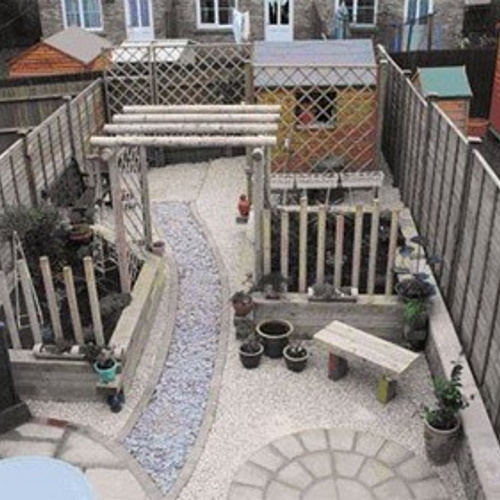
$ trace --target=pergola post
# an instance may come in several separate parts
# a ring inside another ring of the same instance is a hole
[[[264,205],[265,179],[265,164],[267,156],[265,149],[259,148],[255,148],[252,152],[253,182],[253,191],[252,204],[254,215],[254,223],[255,255],[254,278],[256,284],[261,280],[263,272],[263,221],[262,221]]]

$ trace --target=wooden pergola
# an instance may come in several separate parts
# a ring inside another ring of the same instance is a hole
[[[248,165],[252,173],[252,203],[255,225],[255,280],[259,279],[263,272],[262,217],[264,206],[265,183],[269,167],[269,148],[276,146],[281,107],[277,105],[220,105],[124,106],[122,114],[113,115],[112,124],[105,125],[103,131],[106,135],[91,137],[90,144],[101,149],[100,158],[109,168],[114,211],[116,239],[122,288],[125,292],[130,290],[127,229],[124,219],[126,213],[122,201],[122,189],[120,185],[120,170],[117,158],[119,150],[137,148],[141,151],[136,157],[140,158],[137,172],[140,177],[142,220],[144,224],[142,231],[145,243],[151,245],[151,233],[150,204],[147,186],[147,171],[145,147],[201,148],[206,147],[246,147],[247,153]],[[121,158],[130,158],[135,155],[122,155]],[[130,172],[131,168],[123,165],[125,171]]]

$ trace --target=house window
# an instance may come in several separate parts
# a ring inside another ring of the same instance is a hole
[[[344,3],[349,13],[349,19],[352,24],[357,25],[375,25],[377,12],[377,0],[336,0],[336,10]]]
[[[321,90],[317,89],[314,90],[300,90],[295,92],[296,101],[295,114],[299,128],[330,128],[335,125],[336,117],[336,99],[337,95],[335,91],[330,89]]]
[[[102,13],[100,0],[63,0],[63,8],[65,23],[65,27],[76,26],[91,30],[102,30]]]
[[[226,28],[231,26],[233,21],[232,9],[237,7],[237,0],[197,0],[198,14],[198,28]]]
[[[413,24],[427,24],[427,17],[432,11],[432,0],[406,0],[405,13],[405,19],[406,23]]]

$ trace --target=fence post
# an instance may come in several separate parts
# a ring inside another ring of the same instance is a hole
[[[68,130],[70,141],[70,147],[72,156],[76,159],[79,165],[83,165],[80,159],[76,158],[75,136],[75,132],[73,128],[72,110],[71,109],[72,96],[67,95],[63,97],[65,105],[68,122]]]
[[[5,315],[8,329],[10,336],[13,348],[16,349],[22,349],[18,330],[15,318],[14,310],[10,298],[9,289],[7,279],[4,271],[0,271],[0,300],[1,300]]]
[[[336,216],[336,225],[335,244],[334,267],[334,284],[335,288],[340,288],[342,285],[342,271],[343,259],[344,237],[344,230],[345,222],[344,215],[340,214]]]
[[[63,268],[63,274],[70,315],[72,325],[75,339],[79,345],[85,345],[81,321],[76,294],[72,270],[68,265]]]
[[[272,217],[271,210],[265,208],[263,211],[263,274],[271,274],[271,218]]]
[[[299,244],[299,270],[298,289],[299,293],[305,293],[307,284],[307,237],[308,229],[307,225],[308,219],[308,205],[306,196],[302,196],[300,200]]]
[[[362,243],[363,221],[363,205],[356,205],[355,212],[355,225],[354,234],[353,255],[352,276],[351,280],[353,288],[359,289],[360,271],[361,257]]]
[[[255,99],[253,85],[253,67],[251,62],[246,62],[244,67],[245,83],[245,104],[253,104]],[[250,172],[252,164],[252,151],[250,147],[246,147],[246,157],[247,171]],[[252,182],[251,177],[248,173],[247,178],[247,192],[248,200],[252,203]]]
[[[63,333],[59,313],[59,309],[57,303],[49,260],[45,255],[39,259],[45,291],[49,307],[49,313],[50,317],[55,340],[58,341],[63,341]]]
[[[289,269],[289,213],[284,209],[281,213],[280,230],[281,228],[280,253],[280,259],[281,273],[283,277],[288,283]]]
[[[262,214],[264,206],[264,179],[265,167],[264,163],[267,156],[262,148],[257,148],[252,151],[253,173],[254,186],[253,193],[253,202],[252,204],[254,213],[255,235],[255,264],[254,277],[255,283],[259,282],[263,273],[263,216]]]
[[[317,245],[316,272],[316,283],[320,285],[324,285],[325,269],[325,259],[326,237],[326,213],[327,209],[326,205],[320,205],[318,213],[318,222]]]
[[[96,284],[92,258],[88,256],[83,259],[84,265],[84,270],[87,287],[90,306],[95,339],[97,345],[104,346],[105,344],[99,303],[99,299]]]
[[[379,60],[378,69],[377,88],[377,132],[376,143],[377,165],[378,169],[382,170],[384,164],[384,160],[382,146],[384,119],[384,114],[385,102],[387,87],[388,65],[388,60],[384,57]]]
[[[379,201],[375,199],[375,202],[371,220],[370,245],[369,262],[368,277],[367,294],[370,295],[374,294],[375,288],[376,267],[379,233],[380,208]]]
[[[390,231],[389,247],[388,251],[387,266],[386,278],[385,293],[387,295],[392,295],[393,287],[393,266],[394,268],[396,250],[398,233],[399,223],[399,210],[395,209],[392,212]]]
[[[26,128],[18,131],[23,143],[23,156],[26,176],[27,178],[31,202],[34,206],[38,206],[38,199],[37,194],[36,183],[33,168],[33,164],[31,156],[31,149],[28,143],[28,136],[29,132]]]

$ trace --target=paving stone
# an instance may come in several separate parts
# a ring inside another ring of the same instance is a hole
[[[361,454],[371,457],[375,457],[378,453],[385,442],[385,439],[381,437],[365,433],[358,433],[355,447],[355,451]]]
[[[120,469],[98,468],[86,469],[86,476],[94,489],[97,498],[109,500],[148,500],[142,488],[130,471]]]
[[[6,440],[0,440],[0,457],[6,458],[7,457],[22,455],[22,456],[31,455],[47,456],[52,457],[56,450],[57,442],[28,441],[24,440],[20,441]]]
[[[312,451],[316,451],[327,450],[328,446],[327,436],[325,430],[321,429],[315,429],[302,432],[298,435],[304,446],[307,450]]]
[[[354,431],[346,429],[330,429],[327,431],[331,449],[336,450],[345,451],[352,450],[356,434]]]
[[[304,494],[303,499],[306,500],[336,500],[338,499],[335,482],[332,478],[331,478],[320,481],[315,484]]]
[[[397,468],[398,473],[405,479],[408,481],[418,481],[429,477],[434,474],[426,462],[422,459],[416,456],[412,457],[412,458],[405,462]]]
[[[285,456],[290,459],[298,456],[304,453],[304,449],[296,437],[292,435],[289,435],[272,442],[272,445],[277,449]]]
[[[245,485],[233,484],[231,488],[228,496],[228,500],[263,500],[264,496],[263,490],[255,488]]]
[[[72,433],[65,442],[62,450],[58,458],[83,467],[119,467],[121,464],[120,460],[111,452],[106,448],[88,437],[78,433]]]
[[[411,451],[398,444],[391,441],[386,441],[382,447],[378,454],[377,459],[385,463],[390,466],[396,466],[404,462],[414,455]]]
[[[436,477],[432,477],[419,482],[410,484],[410,487],[414,495],[417,500],[426,500],[430,499],[435,500],[446,500],[450,498],[442,482]]]
[[[359,474],[358,475],[358,479],[362,482],[369,487],[373,487],[390,478],[394,476],[394,472],[382,463],[376,460],[372,459],[368,459],[363,465]]]
[[[413,497],[411,493],[408,488],[402,480],[397,478],[394,478],[379,485],[372,489],[377,500],[385,500],[389,499],[400,500],[413,500]]]
[[[285,463],[286,459],[275,451],[270,447],[266,446],[254,454],[250,459],[250,461],[261,466],[268,470],[273,471],[277,471]]]
[[[365,459],[364,456],[353,453],[347,452],[334,452],[334,463],[337,474],[341,476],[350,477],[355,477],[358,473]]]
[[[15,432],[22,436],[24,438],[35,438],[47,440],[56,440],[60,439],[63,435],[65,431],[65,427],[60,427],[40,424],[34,423],[26,423],[16,428]]]
[[[300,458],[301,463],[317,478],[321,478],[332,475],[332,469],[331,456],[329,452],[323,451],[325,452],[318,452],[307,454]]]
[[[336,482],[338,498],[340,500],[374,500],[374,498],[370,491],[363,485],[357,481],[348,479],[344,479],[340,478]]]
[[[271,477],[271,475],[267,471],[260,467],[252,463],[246,462],[239,470],[235,477],[236,482],[257,487],[264,488]]]
[[[312,476],[298,461],[293,461],[283,469],[279,473],[277,477],[282,482],[287,484],[298,488],[303,489],[307,488],[313,480]]]
[[[300,500],[301,494],[299,490],[295,489],[283,484],[273,480],[270,484],[265,497],[266,500]]]

